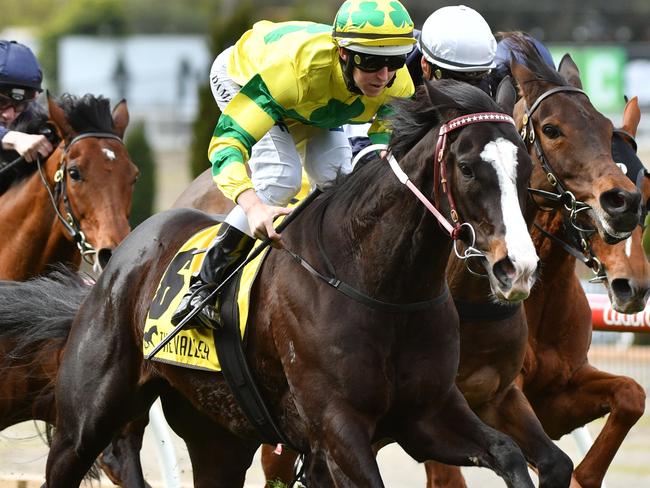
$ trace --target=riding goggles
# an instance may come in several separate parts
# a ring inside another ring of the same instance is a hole
[[[25,111],[32,99],[24,99],[18,100],[4,94],[0,93],[0,110],[5,110],[13,106],[15,111],[21,113]]]
[[[368,54],[356,52],[351,52],[352,60],[354,65],[361,70],[365,72],[375,72],[379,71],[385,67],[390,71],[396,71],[405,65],[406,59],[406,55],[397,55],[385,56],[372,54]]]

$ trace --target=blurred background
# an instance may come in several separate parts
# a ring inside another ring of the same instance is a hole
[[[38,56],[44,71],[46,88],[56,96],[63,93],[105,95],[114,106],[121,98],[127,99],[131,120],[126,136],[128,149],[142,173],[135,190],[132,225],[136,225],[154,212],[167,209],[194,177],[208,167],[207,146],[219,113],[208,86],[209,67],[217,54],[232,43],[257,20],[309,20],[330,24],[342,0],[182,0],[0,0],[0,39],[14,39],[29,45]],[[618,125],[621,119],[625,96],[638,96],[643,114],[637,138],[641,160],[650,162],[650,34],[650,2],[646,0],[552,0],[536,1],[504,0],[466,0],[460,3],[429,0],[403,0],[418,29],[430,13],[442,6],[463,3],[479,11],[495,31],[524,30],[548,45],[557,63],[564,53],[569,52],[580,68],[583,84],[594,105]],[[614,462],[607,479],[610,487],[650,486],[650,467],[646,464],[650,450],[650,417],[646,414],[633,429]],[[650,342],[638,334],[597,332],[595,343],[612,346],[621,353],[613,357],[600,355],[589,358],[604,370],[632,376],[648,390],[650,383],[650,354],[636,355],[634,361],[621,361],[621,357],[630,355],[634,344]],[[27,486],[25,479],[35,479],[33,486],[40,484],[46,448],[37,437],[34,441],[43,452],[30,451],[17,462],[2,464],[26,445],[5,432],[0,437],[0,486]],[[396,465],[394,474],[386,473],[389,486],[423,486],[421,469],[411,469],[420,478],[410,479],[403,473],[412,463]],[[149,474],[158,470],[153,459],[146,467]],[[588,427],[595,435],[602,425],[601,421]],[[480,486],[499,486],[503,484],[482,480]],[[259,474],[253,474],[252,486],[259,482]],[[2,479],[23,480],[4,485]]]
[[[218,110],[207,85],[209,68],[216,54],[232,43],[254,22],[261,19],[284,20],[297,19],[331,23],[341,0],[307,0],[186,0],[182,2],[157,0],[1,0],[0,38],[18,40],[32,47],[42,64],[46,87],[56,95],[67,92],[77,95],[88,93],[109,97],[114,104],[123,98],[127,99],[131,115],[130,136],[137,140],[137,151],[131,154],[145,175],[138,184],[133,220],[135,225],[151,212],[167,208],[193,177],[208,167],[207,145],[218,116]],[[579,66],[585,87],[596,107],[617,121],[624,105],[623,95],[639,96],[643,109],[650,106],[650,13],[648,0],[588,0],[548,0],[541,2],[466,0],[465,4],[479,11],[495,31],[524,30],[546,43],[558,61],[565,52],[570,52]],[[430,0],[405,0],[406,4],[418,29],[430,13],[439,7],[458,3]],[[641,145],[644,152],[645,124],[642,119]]]

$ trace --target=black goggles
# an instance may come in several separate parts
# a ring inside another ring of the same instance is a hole
[[[28,99],[18,100],[4,94],[0,93],[0,110],[4,110],[10,108],[8,107],[13,107],[16,112],[24,112],[32,99]]]
[[[405,65],[406,59],[406,55],[399,55],[387,56],[368,54],[356,52],[350,52],[353,64],[362,71],[369,72],[375,72],[379,71],[385,67],[390,71],[396,71]]]

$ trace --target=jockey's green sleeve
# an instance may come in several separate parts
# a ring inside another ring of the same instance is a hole
[[[223,193],[234,201],[241,192],[253,187],[244,164],[250,158],[251,148],[260,139],[279,121],[293,121],[322,128],[335,128],[348,123],[366,123],[374,120],[368,133],[373,142],[388,143],[389,133],[383,118],[390,113],[386,104],[394,97],[410,97],[414,92],[414,87],[406,66],[397,71],[394,83],[375,98],[349,92],[344,81],[337,48],[331,36],[331,26],[307,22],[292,22],[276,23],[262,21],[255,24],[235,45],[227,68],[229,76],[243,88],[233,98],[220,117],[210,142],[208,156],[212,164],[213,178]]]

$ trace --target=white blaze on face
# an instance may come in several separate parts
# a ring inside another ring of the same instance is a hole
[[[115,154],[111,149],[106,148],[102,148],[102,151],[106,156],[109,160],[113,161],[116,159],[116,155]]]
[[[506,233],[505,238],[509,257],[519,272],[526,271],[531,272],[536,269],[538,258],[520,208],[516,184],[517,174],[517,148],[512,142],[503,138],[499,138],[495,141],[488,142],[480,155],[483,160],[492,165],[496,172],[501,193],[501,206]]]
[[[631,235],[626,241],[625,246],[625,253],[628,258],[631,256],[632,237]]]

